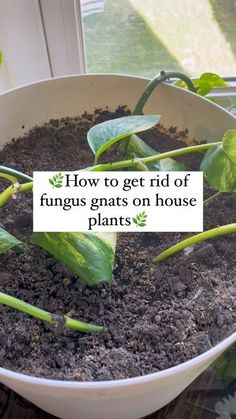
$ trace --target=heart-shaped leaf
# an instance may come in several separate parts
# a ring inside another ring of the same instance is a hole
[[[205,96],[211,92],[213,88],[218,87],[223,87],[228,86],[228,83],[222,78],[218,75],[214,73],[211,73],[207,72],[209,73],[203,73],[200,77],[200,78],[192,81],[194,85],[197,89],[197,94],[202,95],[200,96]],[[174,84],[179,87],[187,89],[187,86],[185,82],[181,80],[178,81]]]
[[[2,228],[0,228],[0,254],[12,248],[14,248],[15,251],[23,251],[22,242],[20,241],[12,235]]]
[[[215,146],[211,147],[206,154],[203,159],[201,165],[201,169],[209,183],[212,186],[217,190],[223,192],[236,192],[236,130],[230,130],[225,133],[223,139],[222,144]]]
[[[89,144],[92,150],[95,155],[95,164],[102,153],[110,147],[117,142],[121,140],[129,137],[133,134],[147,130],[151,128],[159,122],[160,116],[158,115],[137,115],[133,116],[129,116],[106,121],[95,126],[90,129],[87,136]]]
[[[156,151],[136,135],[135,134],[130,137],[128,146],[127,151],[127,158],[132,158],[134,155],[139,158],[147,157],[158,154]],[[185,171],[185,165],[174,160],[169,158],[146,165],[150,171]]]
[[[62,262],[77,275],[79,275],[86,284],[91,286],[99,282],[111,280],[114,262],[116,243],[116,233],[43,233],[33,233],[32,238],[32,243],[41,247],[53,255]]]

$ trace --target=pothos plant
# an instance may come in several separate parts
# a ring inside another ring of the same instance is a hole
[[[174,160],[175,157],[196,152],[206,153],[203,158],[201,166],[207,181],[216,190],[216,194],[207,200],[206,204],[224,192],[236,193],[236,131],[227,131],[221,140],[214,143],[199,144],[163,153],[159,153],[143,141],[137,134],[155,126],[160,119],[160,115],[143,115],[143,108],[154,89],[160,84],[172,78],[180,80],[190,90],[205,96],[213,87],[225,84],[224,80],[218,76],[211,73],[206,73],[193,83],[186,75],[178,72],[161,72],[158,76],[151,80],[139,99],[132,115],[104,122],[93,127],[89,130],[87,136],[89,145],[94,155],[94,166],[78,170],[95,171],[131,170],[144,171],[178,171],[185,170],[184,165]],[[44,249],[61,261],[87,284],[91,286],[103,281],[111,281],[116,249],[116,233],[45,233],[32,233],[31,243]],[[16,309],[42,320],[54,324],[63,324],[66,328],[89,332],[100,332],[105,329],[101,326],[85,323],[71,318],[65,315],[52,314],[7,294],[0,292],[0,303]],[[33,180],[30,176],[7,167],[0,166],[0,176],[10,182],[10,186],[0,194],[0,208],[4,207],[13,198],[20,194],[31,191],[33,187]],[[236,223],[218,227],[191,237],[168,249],[154,259],[152,263],[156,263],[192,244],[221,235],[236,232]],[[4,229],[0,227],[0,254],[11,249],[16,252],[22,252],[27,245],[23,243]],[[112,162],[98,164],[101,155],[119,141],[118,151]],[[60,172],[57,176],[49,180],[53,187],[61,188],[62,176]],[[136,223],[145,222],[145,220],[136,219]]]

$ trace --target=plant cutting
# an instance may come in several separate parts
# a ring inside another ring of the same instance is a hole
[[[190,290],[187,292],[186,285],[179,283],[175,272],[170,270],[171,265],[167,262],[163,264],[152,264],[152,261],[161,250],[171,244],[178,241],[176,234],[171,240],[166,241],[163,234],[152,236],[147,236],[148,246],[145,252],[145,235],[132,236],[132,234],[125,237],[118,237],[116,252],[116,263],[114,271],[114,280],[110,282],[99,282],[100,277],[96,286],[91,288],[82,285],[76,278],[82,274],[70,274],[68,270],[62,271],[62,265],[57,263],[55,259],[47,253],[53,254],[53,234],[38,236],[38,240],[43,239],[41,245],[33,246],[30,244],[30,226],[27,230],[28,240],[25,240],[25,230],[18,233],[13,220],[18,220],[17,207],[20,206],[22,214],[24,211],[23,202],[29,202],[31,193],[26,192],[15,188],[12,194],[8,192],[4,199],[4,204],[1,209],[1,214],[7,214],[2,217],[4,221],[2,228],[14,237],[17,237],[20,247],[16,251],[22,251],[22,242],[24,242],[24,253],[17,253],[9,251],[2,253],[1,262],[3,269],[4,277],[7,277],[6,269],[10,260],[14,254],[14,264],[18,257],[23,268],[21,276],[17,273],[17,265],[13,266],[12,273],[12,279],[9,279],[9,285],[4,285],[3,291],[7,294],[17,296],[19,300],[33,302],[33,305],[43,308],[48,312],[61,315],[62,309],[62,305],[60,304],[59,310],[51,305],[45,300],[45,305],[41,296],[47,297],[43,285],[41,288],[41,295],[38,293],[38,301],[25,298],[28,285],[32,280],[32,285],[37,288],[36,278],[42,277],[46,275],[44,264],[46,265],[51,277],[51,272],[55,275],[55,279],[48,280],[48,289],[51,294],[50,298],[56,305],[56,298],[62,299],[61,294],[56,297],[59,287],[63,284],[64,294],[70,296],[70,302],[68,298],[64,308],[65,316],[85,319],[94,324],[94,323],[106,326],[107,330],[99,334],[87,334],[86,337],[81,334],[63,331],[63,322],[58,325],[57,330],[55,327],[48,329],[47,324],[40,321],[36,323],[31,319],[24,316],[16,316],[18,328],[20,324],[19,319],[22,322],[26,321],[29,326],[31,323],[34,330],[37,326],[37,336],[41,336],[39,330],[45,329],[52,340],[48,347],[53,350],[54,345],[59,345],[58,334],[54,332],[59,329],[60,342],[66,347],[68,342],[76,347],[71,353],[71,357],[78,357],[76,363],[79,370],[77,377],[81,380],[83,362],[83,358],[87,358],[87,367],[91,369],[91,363],[94,358],[89,347],[90,343],[99,351],[96,340],[102,342],[101,349],[103,352],[102,358],[106,364],[106,369],[99,364],[94,370],[98,373],[96,380],[100,381],[107,378],[110,373],[109,356],[112,361],[114,369],[118,363],[120,366],[124,365],[126,378],[132,376],[131,369],[133,368],[133,375],[141,375],[140,371],[135,370],[135,363],[141,367],[149,365],[150,359],[144,360],[144,354],[152,353],[153,348],[158,346],[158,341],[154,340],[157,335],[159,338],[159,331],[163,333],[167,333],[165,339],[166,344],[169,348],[173,347],[175,350],[183,353],[183,349],[178,349],[178,339],[174,327],[174,323],[168,315],[168,313],[172,315],[170,310],[168,294],[171,293],[174,304],[177,304],[177,298],[180,298],[179,303],[188,310],[187,300]],[[180,149],[179,143],[175,142],[175,150],[169,149],[169,142],[165,149],[161,149],[161,143],[156,143],[156,128],[154,127],[152,131],[154,136],[153,141],[148,141],[148,132],[143,131],[143,135],[139,132],[134,132],[130,129],[111,136],[102,143],[95,146],[92,139],[96,132],[95,128],[91,128],[89,136],[90,141],[94,148],[93,154],[98,158],[94,167],[92,158],[88,159],[88,164],[83,164],[73,165],[74,169],[84,170],[84,169],[97,171],[102,170],[121,170],[125,169],[138,170],[168,170],[177,165],[182,171],[185,166],[189,171],[189,159],[196,155],[199,162],[203,159],[204,154],[207,150],[220,145],[222,136],[218,135],[211,136],[212,141],[214,137],[216,145],[204,144],[191,145],[187,147],[182,144]],[[139,404],[137,412],[133,414],[133,417],[150,412],[158,407],[167,401],[162,400],[157,407],[157,401],[155,396],[155,401],[151,399],[151,391],[144,386],[145,375],[139,384],[143,383],[142,392],[148,401],[146,404],[139,402],[139,397],[135,396],[136,404]],[[17,181],[11,184],[17,186],[16,182],[23,186],[31,182],[31,179],[19,179],[19,173],[25,172],[23,167],[15,164],[13,167],[18,173],[16,177]],[[215,212],[217,203],[221,206],[223,201],[229,199],[229,194],[225,193],[217,200],[206,206],[207,211],[210,215],[211,205]],[[73,408],[70,404],[70,412],[66,415],[64,406],[60,412],[51,407],[49,410],[55,414],[70,418],[75,417],[75,409],[73,414],[72,412]],[[37,254],[41,254],[41,261],[37,273],[37,265],[32,265],[32,272],[27,271],[28,267],[26,261],[28,257],[32,264]],[[196,282],[196,285],[200,290],[202,286],[200,276],[194,268],[195,264],[193,262],[193,273],[196,279],[192,283]],[[177,389],[172,375],[170,388],[167,398],[170,398],[170,392],[175,393],[171,389],[173,384],[177,393],[181,388],[179,377]],[[97,310],[95,315],[91,316],[89,310],[85,308],[93,294],[95,296],[89,309],[93,310],[92,305]],[[167,367],[159,349],[157,349],[155,356],[160,356],[159,360],[154,361],[163,365],[162,369]],[[184,259],[182,254],[175,264],[177,270],[181,264],[188,266],[188,261]],[[62,378],[62,373],[63,367],[54,367],[55,374],[53,378],[57,377]],[[22,283],[22,289],[19,288],[19,292],[12,291],[17,289],[10,286],[15,283],[14,278]],[[39,141],[36,136],[37,130],[33,135],[35,139],[35,152],[37,149],[37,155],[42,154],[39,150]],[[52,168],[57,174],[59,170],[65,170],[57,161]],[[186,327],[193,328],[192,323],[192,317],[188,321],[186,316],[186,320],[182,320]],[[27,372],[23,367],[21,355],[16,355],[20,361],[22,366],[20,369],[15,364],[14,369]],[[89,393],[90,402],[87,406],[88,410],[94,406],[92,392]],[[155,372],[153,379],[158,373],[154,365],[148,370],[144,373]],[[70,308],[74,309],[76,298],[78,301],[77,307],[81,306],[81,311],[70,311]],[[116,348],[108,349],[111,342],[111,337],[116,340]],[[165,304],[167,304],[165,310],[163,304],[158,297],[163,293],[165,296]],[[124,328],[120,336],[126,336],[125,341],[119,341],[118,330]],[[62,362],[57,354],[52,356],[58,366]],[[65,398],[66,397],[65,386],[63,385],[64,390],[63,402],[67,407],[67,412],[69,408]],[[111,266],[112,256],[114,262],[115,247],[113,246],[109,264]],[[130,358],[135,351],[138,354],[140,361]],[[72,371],[65,375],[70,380],[75,379]],[[173,329],[165,332],[166,323],[169,323]],[[130,290],[133,290],[135,299],[127,300],[127,296],[132,297]],[[175,305],[174,311],[179,315],[180,313],[180,307]],[[154,115],[159,114],[164,116],[163,112],[158,110],[151,113]],[[58,134],[64,131],[65,125],[59,126]],[[207,340],[202,345],[205,350],[209,349]],[[162,97],[161,86],[160,87],[160,93],[156,95],[158,101]],[[109,311],[114,318],[114,322],[107,317]],[[200,299],[205,298],[205,290],[200,293]],[[182,271],[181,276],[187,279],[187,272]],[[66,246],[75,246],[75,240],[72,244],[69,240]],[[200,339],[199,332],[195,330],[196,339]],[[29,256],[27,249],[29,246],[33,254]],[[225,218],[226,224],[230,221],[227,213]],[[197,312],[193,312],[190,316],[200,316]],[[49,358],[45,358],[45,365],[49,365]],[[206,105],[204,101],[203,105],[213,109],[210,103]],[[17,142],[14,146],[15,150],[19,153]],[[36,401],[36,396],[30,395],[31,400]],[[216,354],[219,349],[213,349],[209,350]],[[41,252],[39,246],[47,250],[47,252]],[[79,395],[80,403],[80,409],[82,409],[83,404]],[[59,248],[62,246],[63,241],[59,241],[59,234],[57,238],[60,243]],[[99,124],[97,129],[102,130],[103,125]],[[224,130],[225,132],[230,125],[225,124]],[[65,255],[58,255],[55,257],[62,259]],[[105,402],[104,409],[107,409],[109,403]],[[135,313],[135,317],[131,318],[129,313]],[[209,189],[209,196],[215,192]],[[31,172],[26,168],[27,177]],[[171,362],[173,362],[172,352],[170,351]],[[14,176],[14,174],[8,172],[7,176]],[[53,280],[53,287],[49,286],[51,280]],[[153,320],[148,320],[148,312]],[[183,379],[183,385],[187,385],[187,381]],[[80,414],[85,418],[85,410]],[[1,313],[8,309],[2,307]],[[118,304],[123,304],[121,309],[118,308]],[[9,311],[9,314],[15,316],[14,312]],[[49,129],[52,136],[52,124]],[[104,151],[99,149],[105,146],[106,150]],[[105,314],[105,323],[103,320],[103,311]],[[187,358],[182,358],[179,362],[183,362]],[[169,341],[171,335],[175,340]],[[197,319],[201,323],[200,327],[202,327],[201,318]],[[102,262],[100,268],[100,272],[103,268]],[[184,333],[181,328],[178,333]],[[62,349],[57,349],[59,355]],[[129,364],[124,364],[126,358]],[[70,269],[73,267],[66,262]],[[78,338],[79,346],[75,343]],[[122,139],[115,140],[122,135]],[[107,278],[110,277],[109,268]],[[69,365],[66,358],[64,358],[67,365]],[[44,401],[48,396],[44,394]],[[3,162],[4,153],[0,162]],[[217,226],[218,221],[218,217],[215,221]],[[158,387],[156,383],[155,394]],[[112,140],[112,145],[107,144]],[[190,341],[193,346],[192,336]],[[129,325],[133,332],[129,331]],[[202,335],[202,339],[208,339]],[[53,393],[49,396],[53,399]],[[128,253],[124,252],[127,247]],[[198,291],[194,288],[193,293]],[[182,94],[188,96],[187,92]],[[109,159],[106,153],[109,152]],[[55,143],[56,147],[60,143]],[[11,199],[13,195],[16,199]],[[223,258],[222,263],[226,263]],[[72,265],[72,260],[68,263]],[[92,276],[90,271],[90,281]],[[212,310],[208,306],[208,311]],[[114,386],[114,396],[116,390]],[[206,135],[205,140],[209,139]],[[56,253],[60,252],[57,248]],[[134,303],[137,298],[137,304]],[[120,119],[115,122],[117,124]],[[108,123],[104,128],[108,127]],[[68,138],[71,134],[67,134]],[[72,154],[76,154],[75,150]],[[88,274],[84,272],[84,276]],[[92,417],[90,409],[90,417]],[[143,118],[143,115],[138,116]],[[41,403],[42,408],[44,403]],[[185,150],[189,148],[188,152]],[[132,252],[132,245],[134,250]],[[182,368],[180,372],[182,375]],[[138,137],[138,140],[134,137]],[[197,301],[198,299],[192,301]],[[98,302],[98,307],[96,308]]]

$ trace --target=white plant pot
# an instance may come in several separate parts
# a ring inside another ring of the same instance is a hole
[[[236,341],[236,332],[210,350],[191,360],[175,367],[159,372],[140,377],[108,382],[75,382],[51,380],[29,376],[0,368],[0,381],[43,409],[54,415],[64,419],[134,419],[148,414],[164,406],[179,394],[221,354],[232,344]],[[138,98],[147,83],[147,79],[135,77],[114,75],[88,75],[66,77],[44,81],[9,91],[0,96],[0,147],[4,145],[6,141],[19,136],[32,127],[43,123],[51,118],[58,118],[66,116],[77,116],[86,110],[92,112],[97,108],[103,108],[107,106],[113,111],[118,105],[126,105],[133,109]],[[236,119],[229,113],[218,106],[194,94],[169,85],[161,85],[152,95],[145,108],[145,113],[156,113],[162,115],[161,123],[167,127],[176,125],[179,130],[187,128],[191,137],[201,140],[219,140],[224,132],[229,129],[236,129]]]

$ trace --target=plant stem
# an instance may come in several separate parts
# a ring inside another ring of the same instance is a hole
[[[204,144],[193,146],[187,147],[162,153],[157,154],[149,157],[137,158],[121,161],[110,163],[106,163],[95,166],[91,168],[91,171],[109,171],[123,169],[121,168],[137,167],[141,162],[147,165],[151,163],[168,158],[172,158],[183,155],[195,152],[199,152],[207,150],[213,146],[221,144],[221,142],[216,142],[212,143]]]
[[[19,181],[19,180],[27,182],[29,182],[33,180],[33,178],[29,176],[24,174],[24,173],[18,171],[4,166],[0,166],[0,173],[2,174],[6,174],[11,176],[15,178]]]
[[[201,233],[197,234],[186,239],[169,248],[163,252],[153,259],[154,264],[155,263],[160,262],[166,259],[176,253],[190,246],[200,242],[220,236],[229,234],[234,233],[236,233],[236,223],[232,223],[234,224],[230,224],[214,228]]]
[[[63,325],[65,328],[77,330],[85,332],[100,332],[104,331],[104,327],[85,323],[71,318],[67,316],[61,315],[55,315],[41,309],[35,307],[17,298],[8,295],[4,293],[0,292],[0,303],[25,313],[41,320],[57,325]]]
[[[223,192],[219,191],[217,192],[213,195],[206,199],[203,203],[206,207],[209,203],[210,203],[216,199],[223,194],[221,193]]]
[[[193,92],[197,92],[194,85],[190,78],[184,74],[180,72],[169,72],[161,71],[160,74],[153,78],[149,83],[145,90],[140,97],[133,112],[133,115],[138,115],[142,114],[143,110],[144,107],[148,99],[157,86],[162,83],[172,78],[177,79],[183,80],[186,84],[189,90]]]
[[[29,191],[31,191],[33,187],[33,182],[29,182],[20,185],[16,183],[10,186],[0,194],[0,208],[6,205],[6,204],[15,194],[19,193],[23,193]]]

